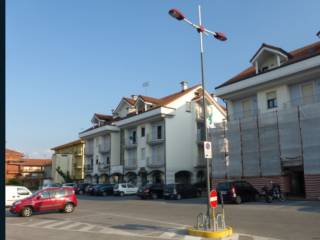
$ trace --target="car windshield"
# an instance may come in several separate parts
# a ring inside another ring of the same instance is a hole
[[[228,182],[222,182],[224,183],[219,183],[217,186],[217,190],[220,191],[226,191],[230,189],[230,183]]]

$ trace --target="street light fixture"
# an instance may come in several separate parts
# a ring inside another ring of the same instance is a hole
[[[173,9],[169,10],[169,15],[176,19],[180,21],[183,21],[187,23],[197,30],[197,31],[200,35],[200,51],[201,69],[202,91],[202,103],[204,122],[204,134],[205,132],[204,140],[207,141],[207,132],[206,113],[205,92],[204,69],[203,52],[204,54],[203,45],[203,34],[207,35],[208,36],[212,36],[218,40],[222,41],[226,41],[227,37],[221,32],[217,32],[206,29],[202,24],[201,13],[201,8],[199,4],[198,8],[199,20],[199,24],[195,24],[188,20],[182,12],[177,9]],[[209,228],[211,228],[211,223],[210,218],[211,220],[210,201],[210,169],[209,158],[206,159],[207,175],[207,193],[208,197],[207,202],[207,216],[209,220]]]

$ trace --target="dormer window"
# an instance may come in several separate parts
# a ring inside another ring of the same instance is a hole
[[[262,44],[262,45],[250,61],[255,67],[256,69],[256,74],[261,73],[274,68],[279,67],[284,63],[287,61],[290,56],[289,53],[286,52],[280,48],[265,44]]]

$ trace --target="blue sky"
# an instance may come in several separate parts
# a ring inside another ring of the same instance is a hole
[[[90,120],[94,112],[110,114],[124,95],[140,94],[161,97],[180,90],[179,82],[186,79],[191,86],[200,83],[199,39],[195,31],[187,25],[175,20],[168,15],[168,10],[173,7],[178,8],[192,21],[197,22],[197,5],[201,4],[204,25],[211,30],[224,32],[229,40],[225,42],[219,42],[212,38],[205,38],[205,67],[206,87],[210,92],[214,91],[214,87],[227,80],[248,66],[250,59],[263,42],[277,46],[289,51],[319,40],[314,35],[320,30],[319,19],[320,2],[316,0],[301,1],[283,0],[258,1],[254,0],[189,1],[107,0],[11,0],[6,2],[6,135],[7,147],[20,151],[31,157],[50,157],[50,148],[77,139],[79,132],[91,126]],[[146,80],[150,83],[148,89],[141,87]]]

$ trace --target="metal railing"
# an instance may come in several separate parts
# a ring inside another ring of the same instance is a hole
[[[91,148],[88,147],[86,148],[85,149],[85,155],[88,156],[92,156],[93,154],[93,147],[89,147]]]
[[[105,163],[99,163],[98,168],[99,171],[102,172],[108,172],[109,168],[109,164]]]
[[[147,160],[147,166],[150,168],[157,168],[164,167],[164,158],[159,159],[153,158],[148,157]]]
[[[110,144],[108,143],[104,143],[106,144],[100,144],[98,145],[98,149],[100,153],[109,153],[110,151]]]
[[[93,166],[91,165],[85,165],[84,167],[84,171],[88,173],[88,172],[92,172],[93,170]]]
[[[147,143],[150,145],[154,145],[163,143],[165,140],[163,136],[163,133],[160,139],[158,138],[156,137],[158,136],[153,136],[152,134],[148,134],[147,137]]]
[[[133,170],[137,169],[137,159],[125,159],[124,169],[125,168],[127,170]]]
[[[137,146],[137,142],[135,140],[135,142],[131,140],[127,140],[125,143],[125,149],[130,149],[138,147]]]

